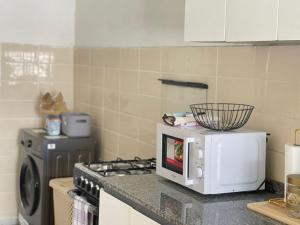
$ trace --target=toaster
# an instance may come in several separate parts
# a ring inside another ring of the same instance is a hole
[[[87,137],[91,135],[91,120],[90,115],[85,113],[80,113],[70,112],[68,113],[63,113],[61,117],[62,117],[62,133],[67,136],[72,137]]]

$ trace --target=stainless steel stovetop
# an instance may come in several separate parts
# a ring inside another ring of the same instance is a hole
[[[147,174],[151,174],[155,170],[156,166],[156,158],[144,159],[137,157],[131,160],[125,160],[118,158],[112,161],[102,161],[87,163],[81,163],[75,165],[74,174],[74,185],[85,194],[86,194],[95,199],[99,199],[99,195],[101,186],[101,180],[98,178],[102,178],[116,176],[138,175]]]

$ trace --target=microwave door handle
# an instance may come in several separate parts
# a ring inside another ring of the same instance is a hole
[[[183,170],[184,181],[185,185],[193,185],[193,180],[189,179],[189,148],[190,144],[195,142],[195,139],[193,138],[186,138],[184,142],[184,158],[183,156],[184,161]]]

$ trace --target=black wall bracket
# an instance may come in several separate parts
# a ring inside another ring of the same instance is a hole
[[[163,83],[161,84],[169,85],[178,86],[187,87],[203,89],[208,89],[208,85],[203,83],[196,82],[192,82],[178,81],[166,79],[157,79],[159,80]]]

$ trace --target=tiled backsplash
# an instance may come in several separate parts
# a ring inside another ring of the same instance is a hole
[[[38,100],[40,95],[45,91],[62,91],[67,101],[68,107],[73,108],[73,48],[55,48],[43,46],[24,45],[14,44],[0,44],[0,115],[0,178],[2,182],[0,186],[0,218],[14,218],[17,214],[17,185],[19,176],[18,171],[20,154],[17,141],[18,133],[21,128],[28,128],[41,126],[41,118],[38,112]]]
[[[300,94],[298,86],[300,82],[300,46],[241,46],[239,47],[177,47],[143,48],[76,48],[75,53],[75,108],[80,111],[87,111],[92,114],[94,123],[94,130],[100,142],[100,154],[103,159],[113,159],[117,157],[129,158],[134,156],[149,157],[155,156],[155,131],[156,123],[162,115],[164,93],[158,78],[167,78],[186,81],[197,81],[209,84],[208,101],[219,102],[229,102],[253,104],[256,108],[247,126],[251,128],[267,131],[271,134],[268,145],[267,166],[267,176],[278,181],[283,181],[284,161],[284,144],[293,141],[293,130],[300,126]],[[177,88],[169,90],[169,94],[175,98],[180,98],[180,93]],[[196,93],[191,91],[190,98],[195,98]]]
[[[130,158],[134,156],[149,157],[155,156],[156,126],[167,104],[169,109],[175,109],[182,106],[182,102],[202,101],[199,92],[192,90],[182,93],[178,88],[162,87],[159,78],[204,82],[209,85],[208,101],[217,102],[236,102],[254,104],[256,108],[247,126],[255,129],[264,130],[271,133],[268,144],[267,167],[268,178],[283,182],[284,160],[284,144],[293,141],[293,130],[300,126],[300,94],[298,86],[300,82],[300,46],[254,46],[232,47],[183,47],[137,48],[77,48],[73,57],[73,48],[56,48],[41,46],[6,44],[0,44],[1,81],[0,92],[0,147],[0,177],[5,180],[0,189],[0,218],[16,217],[16,189],[11,189],[12,186],[17,187],[19,154],[17,142],[19,128],[41,126],[41,118],[38,113],[38,98],[43,91],[62,91],[69,107],[73,108],[73,97],[76,110],[90,112],[93,118],[94,133],[100,143],[99,152],[102,159],[113,159],[117,157]],[[179,105],[169,99],[179,100]]]

